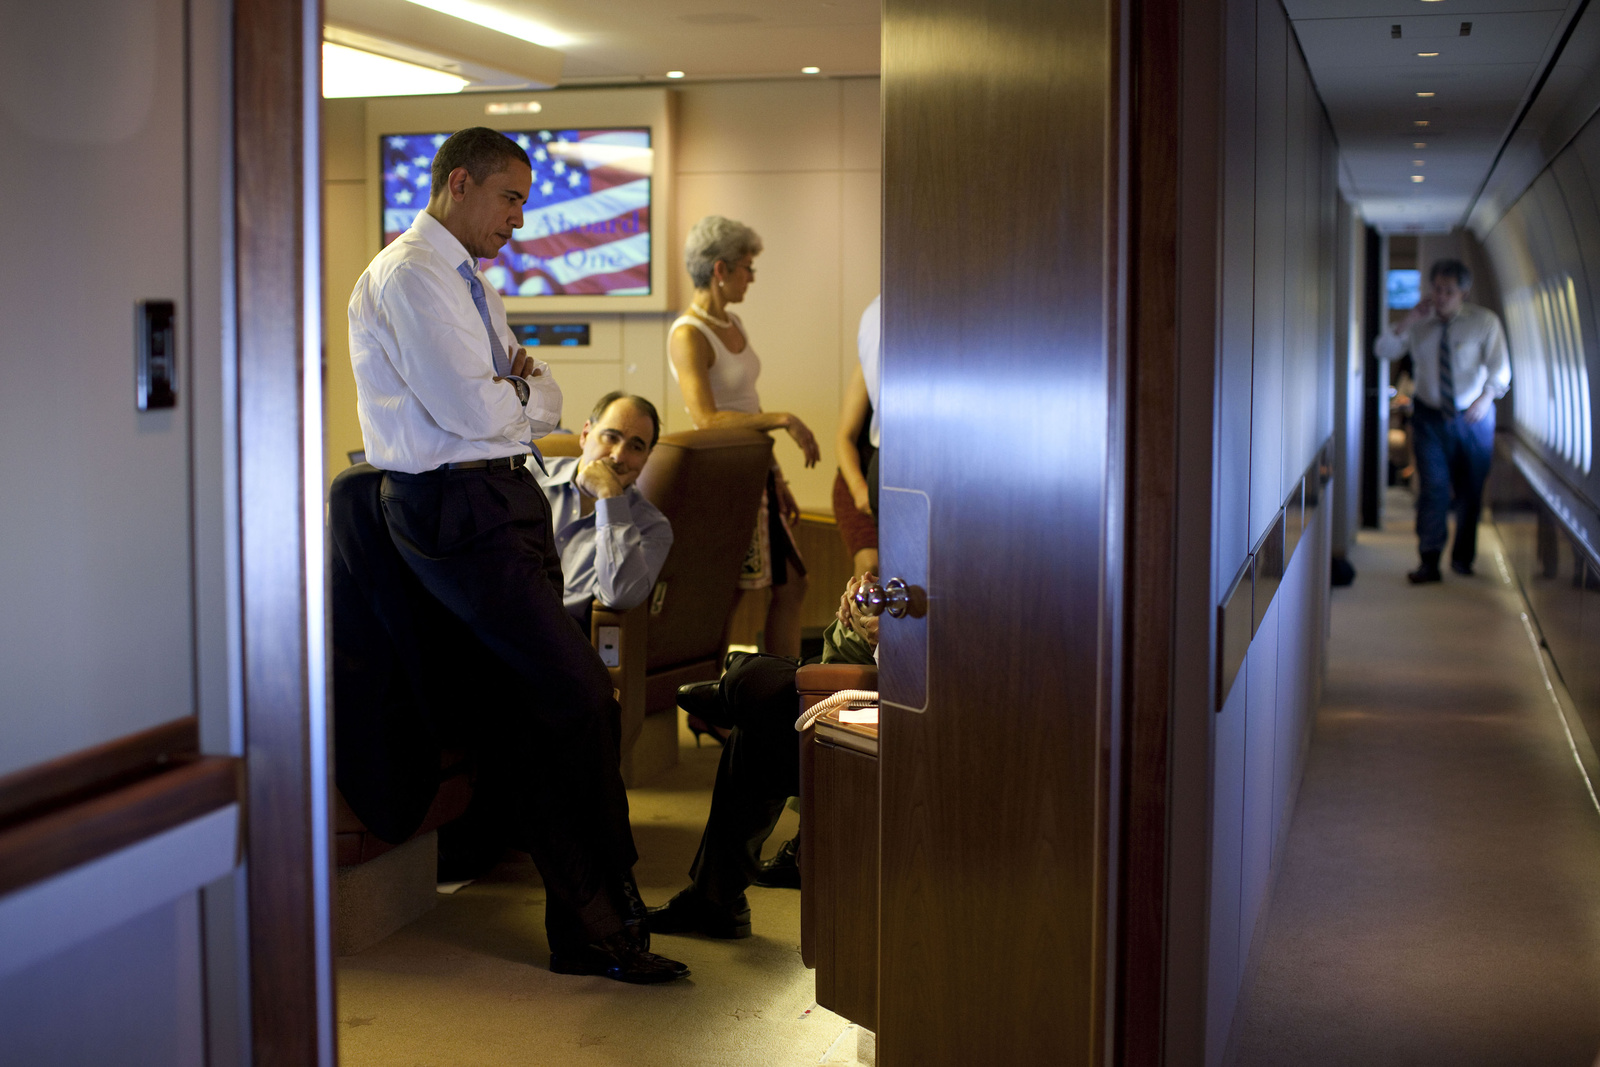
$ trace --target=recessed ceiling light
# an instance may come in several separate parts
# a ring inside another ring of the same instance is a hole
[[[666,77],[672,79],[680,79],[685,77],[685,72],[681,71],[666,71]]]
[[[1414,183],[1420,183],[1425,180],[1424,176],[1420,175],[1412,175],[1410,180]]]
[[[1416,55],[1424,58],[1440,56],[1440,52],[1418,52]]]
[[[1437,95],[1433,92],[1425,92],[1420,91],[1415,94],[1420,98],[1431,98]]]
[[[1414,125],[1420,127],[1426,127],[1430,125],[1429,120],[1414,120]]]
[[[1423,142],[1413,142],[1412,147],[1416,149],[1424,149],[1427,147],[1427,143]]]
[[[469,83],[466,79],[434,69],[385,57],[326,41],[322,45],[322,94],[324,98],[419,95],[458,93]]]
[[[552,48],[562,48],[573,43],[574,38],[537,22],[501,10],[496,6],[476,0],[410,0],[418,5],[540,45]]]
[[[820,73],[820,68],[816,66],[808,66],[801,68],[801,72],[805,74],[816,74]]]

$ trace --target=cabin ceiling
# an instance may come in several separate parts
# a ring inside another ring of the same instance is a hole
[[[1341,149],[1341,188],[1371,224],[1386,232],[1443,232],[1459,227],[1474,208],[1520,116],[1531,104],[1586,0],[1283,0]],[[664,82],[668,71],[683,71],[687,81],[801,76],[802,67],[818,67],[821,76],[877,75],[880,68],[880,0],[475,0],[478,4],[533,20],[564,36],[562,86]],[[1498,173],[1488,199],[1494,201],[1506,182]]]
[[[664,80],[667,70],[684,71],[687,80],[782,77],[799,77],[803,67],[817,66],[823,76],[878,74],[880,56],[880,0],[481,0],[483,6],[496,8],[534,20],[571,39],[558,47],[566,55],[562,85]]]
[[[1386,232],[1435,232],[1452,230],[1464,222],[1514,126],[1558,52],[1568,25],[1584,0],[1291,0],[1284,2],[1340,146],[1342,158],[1341,186],[1369,223]]]

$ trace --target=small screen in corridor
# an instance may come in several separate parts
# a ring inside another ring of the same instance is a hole
[[[1421,296],[1421,284],[1420,271],[1415,269],[1390,269],[1387,278],[1387,304],[1392,309],[1404,310],[1413,308],[1419,303]]]

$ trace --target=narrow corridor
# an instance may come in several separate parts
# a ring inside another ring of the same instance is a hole
[[[1334,592],[1326,687],[1292,824],[1277,860],[1280,872],[1264,921],[1256,979],[1243,1004],[1233,1062],[1242,1065],[1523,1065],[1589,1067],[1600,1046],[1600,814],[1576,756],[1585,735],[1568,731],[1554,701],[1566,699],[1558,677],[1532,643],[1524,605],[1491,526],[1484,525],[1476,576],[1414,589],[1404,578],[1416,560],[1409,495],[1391,489],[1385,530],[1363,532],[1350,557],[1359,574],[1354,586]]]

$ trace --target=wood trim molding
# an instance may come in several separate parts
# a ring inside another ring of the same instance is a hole
[[[306,169],[316,157],[316,100],[308,99],[318,62],[320,7],[316,0],[234,0],[234,173],[235,177],[240,538],[245,752],[249,770],[247,820],[251,1036],[256,1067],[303,1067],[332,1062],[330,958],[325,912],[332,855],[326,811],[318,806],[326,791],[325,738],[312,734],[320,701],[321,664],[314,664],[308,620],[312,613],[308,567],[307,508],[320,515],[321,502],[307,501],[307,370],[318,366],[319,352],[307,349],[308,317],[320,314],[306,299],[317,269],[308,253],[319,194]]]
[[[237,801],[241,792],[241,761],[232,757],[183,757],[168,769],[70,805],[52,810],[0,831],[0,894],[5,894],[135,844],[181,824]]]
[[[1148,2],[1131,5],[1128,27],[1127,150],[1127,369],[1126,534],[1123,582],[1124,609],[1120,867],[1112,1034],[1113,1063],[1158,1065],[1162,1059],[1166,907],[1169,752],[1177,603],[1173,593],[1176,576],[1180,356],[1178,340],[1180,127],[1172,116],[1172,101],[1181,98],[1181,6]]]
[[[187,716],[0,777],[0,830],[159,772],[176,760],[199,753],[198,719]]]

